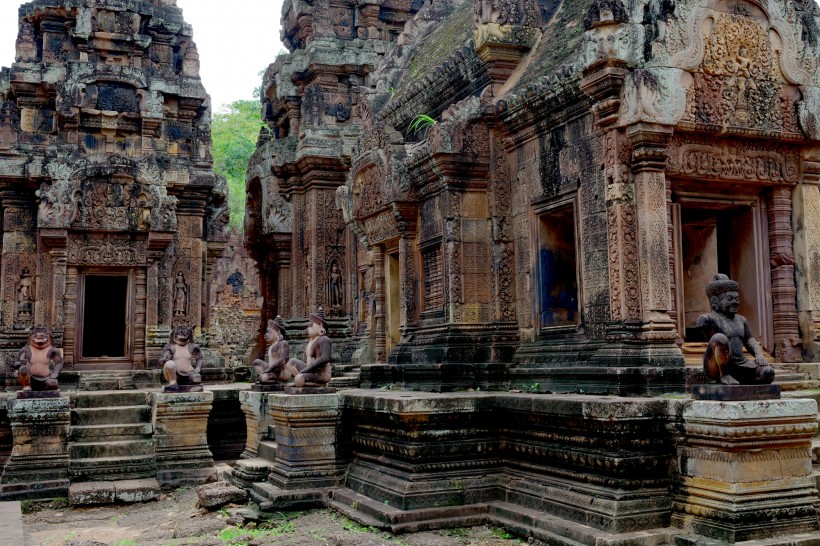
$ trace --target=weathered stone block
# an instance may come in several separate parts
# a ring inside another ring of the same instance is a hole
[[[758,539],[818,530],[818,521],[816,515],[817,493],[816,483],[811,474],[811,440],[817,429],[817,405],[815,400],[789,400],[739,401],[732,402],[692,401],[684,407],[685,444],[679,447],[678,456],[680,479],[675,491],[673,523],[686,531],[729,542]]]
[[[215,479],[216,473],[206,434],[208,417],[212,406],[213,393],[207,391],[196,393],[160,393],[155,396],[154,402],[157,479],[163,488],[170,488],[182,485],[198,485]]]
[[[209,510],[214,510],[229,503],[240,504],[244,504],[248,498],[248,494],[245,490],[230,484],[227,482],[223,481],[200,486],[196,489],[200,505]]]
[[[41,498],[53,496],[66,496],[68,492],[69,453],[68,449],[70,410],[68,397],[38,399],[13,399],[8,401],[8,411],[12,429],[13,443],[11,455],[6,462],[0,482],[0,499],[21,498]]]
[[[302,395],[270,394],[267,398],[274,425],[277,446],[276,457],[268,480],[275,486],[287,490],[304,489],[337,485],[341,478],[343,470],[342,464],[337,456],[338,428],[340,424],[340,408],[338,394],[306,394]]]

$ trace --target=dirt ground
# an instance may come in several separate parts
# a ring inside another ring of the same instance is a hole
[[[497,528],[478,527],[400,535],[393,535],[364,527],[330,510],[277,513],[272,520],[255,520],[255,514],[246,508],[230,507],[217,512],[203,513],[197,506],[197,496],[194,490],[183,488],[163,496],[159,501],[137,505],[76,508],[55,504],[32,503],[24,507],[23,525],[27,536],[26,544],[49,546],[168,546],[187,545],[210,546],[456,546],[512,546],[526,543]]]

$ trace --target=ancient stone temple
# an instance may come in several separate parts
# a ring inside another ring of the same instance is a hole
[[[720,271],[745,287],[741,306],[766,351],[778,362],[815,361],[820,313],[820,198],[818,30],[816,4],[797,0],[689,0],[672,4],[652,1],[631,6],[619,0],[497,2],[453,0],[447,2],[366,4],[287,2],[283,12],[284,34],[290,52],[270,66],[264,80],[264,117],[268,124],[248,175],[248,246],[264,266],[265,315],[301,318],[317,304],[329,308],[351,335],[364,387],[392,383],[425,390],[516,385],[554,392],[658,393],[683,389],[685,357],[696,360],[704,345],[692,326],[709,307],[702,287]],[[432,117],[427,127],[413,126],[420,113]]]
[[[349,342],[352,335],[359,335],[358,325],[351,320],[354,301],[361,301],[357,294],[358,274],[355,256],[360,245],[336,207],[336,188],[345,183],[354,144],[363,131],[363,120],[371,114],[367,96],[372,90],[375,70],[384,54],[389,51],[409,18],[420,6],[421,2],[401,1],[388,5],[315,2],[287,2],[283,12],[283,40],[292,53],[281,57],[267,69],[263,84],[263,114],[269,129],[262,132],[257,151],[251,160],[247,177],[246,242],[251,255],[259,264],[262,280],[261,292],[265,300],[262,325],[280,313],[288,322],[288,329],[296,340],[307,325],[309,313],[323,306],[332,334],[339,341],[334,347],[349,357],[356,347]]]
[[[21,6],[15,63],[0,74],[0,204],[3,216],[3,238],[0,325],[0,352],[5,360],[13,359],[32,325],[43,324],[53,329],[69,370],[144,369],[156,360],[174,325],[188,324],[207,334],[210,267],[225,243],[224,229],[227,222],[226,187],[212,172],[209,99],[199,79],[199,59],[190,28],[174,0],[138,1],[37,0]]]

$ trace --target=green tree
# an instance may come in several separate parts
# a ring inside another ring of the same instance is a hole
[[[220,108],[213,114],[211,132],[215,173],[225,177],[228,183],[230,214],[230,225],[242,230],[244,226],[244,216],[246,196],[245,187],[245,178],[249,159],[255,150],[260,129],[263,125],[260,116],[260,103],[256,100],[239,100]]]

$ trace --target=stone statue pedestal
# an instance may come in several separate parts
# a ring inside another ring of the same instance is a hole
[[[332,394],[336,393],[337,389],[333,387],[317,387],[307,386],[303,387],[287,386],[284,389],[285,394],[298,395]]]
[[[817,402],[808,399],[736,401],[692,401],[683,410],[685,429],[684,444],[678,448],[679,482],[673,501],[673,524],[689,532],[731,543],[814,531],[818,529],[816,510],[817,490],[811,462],[811,440],[817,429]]]
[[[213,392],[170,393],[157,393],[154,398],[155,432],[154,436],[156,455],[157,479],[163,489],[173,488],[184,485],[198,485],[216,480],[216,474],[213,458],[208,446],[206,433],[209,414],[213,403]]]
[[[275,383],[271,382],[252,383],[251,391],[258,392],[263,392],[267,393],[272,392],[283,392],[286,388],[284,383],[278,382]]]
[[[46,390],[42,391],[22,390],[16,392],[16,399],[50,399],[59,398],[61,395],[59,388],[58,390]]]
[[[200,392],[204,392],[204,387],[200,384],[195,384],[191,385],[167,385],[163,387],[163,393],[185,393]]]
[[[270,394],[267,399],[274,424],[275,440],[277,445],[276,456],[268,478],[269,483],[255,483],[251,493],[263,509],[276,509],[319,503],[326,488],[337,486],[341,483],[345,466],[340,463],[337,450],[338,432],[341,414],[339,397],[335,394],[306,394],[299,396],[284,394]]]
[[[12,399],[8,401],[8,413],[12,431],[13,443],[12,452],[4,467],[0,481],[0,501],[39,498],[67,497],[69,486],[69,452],[68,445],[70,422],[70,406],[68,397],[50,398]]]
[[[759,385],[733,385],[711,384],[704,384],[700,385],[693,385],[691,389],[692,400],[730,401],[744,401],[761,400],[780,399],[781,395],[781,389],[780,385],[771,384]]]

